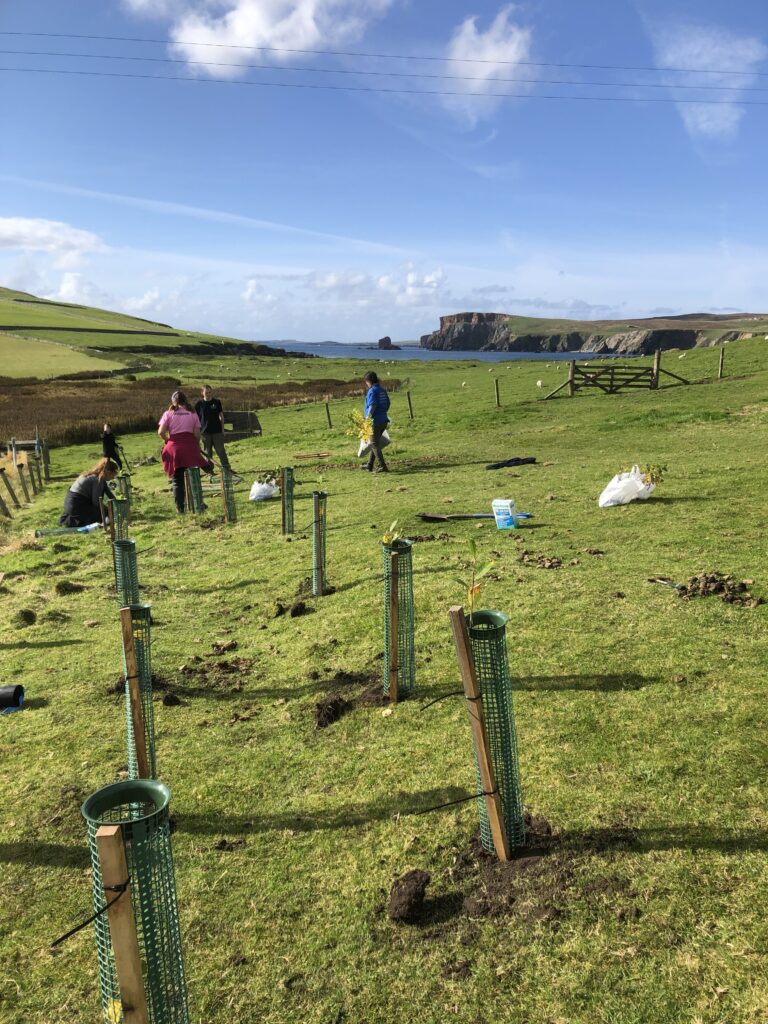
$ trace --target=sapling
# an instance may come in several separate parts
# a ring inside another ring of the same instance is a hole
[[[475,603],[481,591],[481,580],[490,572],[494,565],[492,561],[482,563],[478,562],[477,543],[472,538],[469,542],[470,557],[468,564],[470,571],[470,580],[457,579],[458,583],[465,589],[467,604],[469,611],[469,624],[472,625]]]

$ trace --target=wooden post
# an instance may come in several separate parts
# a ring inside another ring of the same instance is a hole
[[[723,379],[724,373],[724,357],[725,351],[724,346],[721,346],[719,355],[718,376],[719,380]]]
[[[228,505],[226,495],[225,481],[224,478],[225,471],[222,466],[220,473],[220,484],[224,514],[224,522],[230,522]]]
[[[324,578],[322,554],[322,525],[320,519],[320,500],[318,492],[313,492],[313,549],[318,557],[316,569],[317,573],[317,596],[324,596]]]
[[[494,377],[495,395],[495,402],[496,408],[501,408],[500,398],[499,379]]]
[[[569,361],[568,387],[569,397],[573,397],[575,393],[575,361]]]
[[[414,418],[412,399],[410,390],[406,390],[407,405],[408,404],[409,419],[413,420]]]
[[[389,612],[389,701],[396,704],[398,697],[398,676],[399,672],[398,655],[398,632],[399,624],[398,620],[399,606],[399,554],[394,550],[390,554],[390,579]]]
[[[45,482],[50,482],[50,455],[47,443],[43,441],[41,449],[42,453],[43,474]]]
[[[129,607],[125,607],[120,610],[121,626],[125,658],[127,695],[130,703],[131,717],[133,725],[134,743],[139,778],[144,779],[150,778],[149,764],[146,746],[145,732],[138,671],[133,632],[131,611]]]
[[[102,498],[102,508],[103,526],[105,533],[109,533],[110,539],[113,545],[116,537],[114,518],[114,503],[112,499]]]
[[[125,1024],[148,1024],[149,1018],[142,973],[139,946],[134,917],[130,883],[117,900],[111,887],[124,885],[129,878],[121,829],[119,825],[103,825],[97,830],[96,839],[104,892],[104,905],[115,900],[107,911],[112,946],[122,1006],[122,1019]]]
[[[471,726],[481,784],[485,797],[488,820],[496,852],[500,861],[508,861],[511,857],[505,828],[501,798],[496,789],[495,778],[490,757],[484,719],[482,700],[469,640],[464,609],[460,606],[451,606],[450,615],[456,650]]]
[[[16,508],[21,508],[21,504],[11,484],[5,466],[0,469],[0,474],[13,503]]]
[[[33,469],[36,474],[37,478],[38,487],[41,493],[44,489],[41,470],[40,465],[40,460],[38,455],[34,455],[32,465]]]
[[[15,438],[12,438],[11,441],[12,461],[14,468],[18,468],[17,455],[16,443]]]
[[[333,426],[332,422],[330,409],[329,402],[325,401],[325,409],[328,427],[331,430]]]
[[[653,371],[650,388],[655,391],[658,388],[660,376],[661,364],[661,350],[657,349],[654,353]]]
[[[21,487],[26,503],[30,505],[31,501],[30,496],[24,474],[24,467],[22,464],[18,464],[16,468]]]
[[[0,495],[0,514],[4,515],[6,518],[11,519],[12,517],[11,513],[4,499]]]
[[[35,479],[34,471],[32,466],[30,463],[28,457],[26,464],[26,468],[29,474],[30,484],[31,482],[33,496],[36,496],[38,493],[38,488]]]

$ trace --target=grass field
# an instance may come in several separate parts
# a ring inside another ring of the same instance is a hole
[[[21,378],[30,376],[49,377],[84,371],[117,369],[126,364],[103,358],[98,358],[64,344],[17,337],[6,333],[0,333],[0,365],[2,369],[0,376]]]
[[[389,476],[360,473],[343,422],[355,401],[332,402],[334,430],[327,429],[322,403],[264,411],[264,438],[231,445],[232,463],[250,481],[257,469],[296,465],[298,534],[289,542],[279,536],[279,503],[248,504],[245,484],[238,492],[239,522],[224,527],[215,495],[202,522],[175,516],[160,468],[137,468],[134,536],[144,597],[153,604],[153,668],[180,705],[155,704],[158,766],[172,793],[174,855],[193,1020],[213,1024],[387,1024],[413,1020],[429,1024],[760,1024],[768,1019],[768,815],[766,811],[766,606],[742,608],[711,598],[687,601],[647,578],[661,574],[680,582],[705,569],[754,580],[753,593],[768,598],[766,547],[768,366],[763,342],[728,345],[725,381],[715,382],[717,352],[664,353],[671,368],[704,383],[659,391],[538,401],[566,372],[556,364],[397,363],[397,377],[409,377],[417,418],[408,421],[404,393],[394,394]],[[28,708],[0,719],[0,760],[9,768],[0,818],[0,962],[0,1023],[88,1024],[99,1019],[95,947],[89,928],[52,954],[47,943],[90,913],[88,857],[79,805],[85,795],[118,778],[126,763],[123,705],[109,690],[123,670],[110,552],[102,536],[32,540],[33,529],[56,521],[68,482],[99,453],[86,444],[53,452],[54,483],[0,535],[0,680],[27,686]],[[472,853],[478,818],[474,802],[421,816],[410,813],[473,791],[474,773],[467,713],[460,697],[419,708],[459,684],[446,610],[463,598],[459,584],[471,537],[495,564],[479,603],[506,612],[525,804],[551,824],[556,840],[546,855],[501,874]],[[314,726],[313,705],[329,691],[350,699],[380,680],[382,640],[381,534],[394,519],[414,544],[418,697],[390,709],[359,702],[325,730]],[[311,490],[328,491],[328,596],[307,601],[311,614],[275,617],[275,601],[290,604],[311,567]],[[613,474],[637,461],[667,464],[668,476],[649,502],[600,511],[596,498]],[[418,512],[488,512],[493,497],[512,497],[535,516],[530,526],[505,535],[487,523],[422,524]],[[392,880],[413,867],[430,872],[425,914],[415,925],[394,924],[384,910]],[[312,361],[301,372],[343,378],[368,367]],[[485,462],[535,455],[536,465],[491,472]],[[157,451],[156,436],[125,437],[129,455]],[[218,382],[239,382],[244,364],[220,359]],[[288,373],[276,360],[248,360],[252,374]],[[562,560],[547,570],[520,559],[521,550]],[[177,368],[202,377],[215,367],[186,359]],[[301,452],[329,452],[328,464],[296,461]],[[237,641],[234,654],[211,656],[214,642]],[[503,409],[493,409],[493,376],[500,376]],[[85,589],[61,597],[55,586],[66,580]],[[16,625],[22,608],[36,612],[36,625]]]

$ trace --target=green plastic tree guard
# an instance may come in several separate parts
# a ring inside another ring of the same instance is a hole
[[[151,656],[151,606],[147,604],[129,605],[131,616],[131,628],[138,671],[144,729],[144,737],[151,778],[157,778],[153,702]],[[139,778],[134,732],[134,728],[128,691],[128,666],[123,645],[124,669],[126,684],[127,745],[129,774],[132,779]]]
[[[221,467],[221,485],[224,509],[225,522],[233,523],[237,521],[237,515],[234,492],[234,488],[233,473],[229,470]]]
[[[166,786],[155,780],[135,780],[106,786],[86,799],[81,808],[86,822],[91,856],[94,911],[100,911],[105,900],[96,834],[101,825],[119,825],[124,843],[142,971],[150,1024],[189,1024],[187,989],[183,960],[168,812],[170,792]],[[103,1020],[115,1024],[122,1024],[121,1002],[107,914],[101,913],[95,921]]]
[[[326,534],[327,492],[313,491],[313,527],[312,536],[313,540],[312,591],[313,596],[321,596],[325,593],[326,581]]]
[[[192,511],[196,514],[201,514],[204,510],[204,503],[200,470],[197,466],[185,470],[188,488],[188,492],[191,497]]]
[[[293,467],[283,467],[281,470],[281,531],[283,535],[288,535],[294,533],[294,496],[295,480]]]
[[[128,500],[121,495],[115,494],[110,503],[114,526],[116,540],[128,540],[130,506]]]
[[[412,541],[398,539],[389,544],[382,544],[384,571],[384,649],[383,691],[386,696],[390,691],[391,645],[392,630],[391,621],[392,599],[391,556],[394,551],[398,554],[397,605],[397,682],[398,698],[414,693],[415,683],[414,610],[412,564]]]
[[[127,539],[122,541],[116,539],[113,543],[114,560],[117,594],[120,607],[140,604],[139,587],[135,545],[135,541]]]
[[[501,797],[507,838],[510,848],[524,845],[525,831],[512,691],[506,648],[506,625],[509,617],[498,611],[483,610],[466,617],[471,649],[482,700],[486,730],[495,780]],[[492,854],[495,850],[487,815],[486,801],[480,794],[478,800],[481,840],[484,849]],[[478,795],[483,792],[479,772],[476,766]]]
[[[129,509],[132,498],[132,487],[131,474],[126,471],[122,471],[118,475],[116,479],[118,491],[122,497],[127,500]]]

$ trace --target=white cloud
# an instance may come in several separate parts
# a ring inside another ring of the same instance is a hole
[[[737,34],[719,26],[662,21],[649,25],[657,64],[661,67],[680,68],[699,73],[677,74],[673,79],[677,84],[715,87],[698,94],[689,89],[670,92],[678,99],[704,98],[719,101],[717,105],[692,102],[678,103],[678,111],[689,134],[694,137],[724,141],[733,140],[745,111],[738,101],[743,97],[743,90],[755,83],[755,77],[751,74],[768,56],[768,47],[757,37]],[[727,74],[728,68],[748,74]]]
[[[112,297],[78,272],[67,271],[63,274],[56,291],[43,296],[49,300],[107,307],[114,304]]]
[[[306,279],[306,287],[325,303],[331,302],[352,305],[362,309],[382,309],[390,307],[417,307],[435,309],[448,298],[445,286],[446,276],[441,268],[425,273],[416,270],[410,263],[392,272],[377,275],[358,271],[335,271],[309,274]]]
[[[146,291],[140,296],[125,299],[122,303],[122,308],[129,312],[139,313],[154,309],[161,303],[161,290],[157,287],[152,287]]]
[[[358,40],[374,20],[386,13],[395,0],[196,0],[124,0],[128,10],[139,16],[169,18],[173,21],[169,32],[173,52],[187,60],[220,61],[237,65],[252,62],[257,51],[260,61],[267,60],[277,65],[295,59],[295,54],[275,52],[272,48],[291,50],[311,50],[343,45]],[[236,78],[243,72],[237,67],[212,67],[207,69],[195,66],[196,73]]]
[[[530,59],[532,40],[532,30],[510,20],[515,10],[514,4],[502,7],[486,31],[478,30],[477,17],[467,17],[455,31],[445,51],[446,57],[459,61],[470,59],[484,62],[470,65],[459,63],[452,66],[456,73],[470,75],[478,81],[462,81],[462,90],[473,93],[473,97],[444,97],[445,106],[473,127],[481,120],[492,117],[501,101],[489,98],[490,93],[510,90],[509,84],[490,81],[494,77],[514,77],[514,63]],[[515,84],[514,92],[526,90],[524,84]]]
[[[0,217],[0,249],[14,249],[27,252],[36,251],[60,255],[104,251],[106,247],[97,235],[62,222],[36,218]]]

